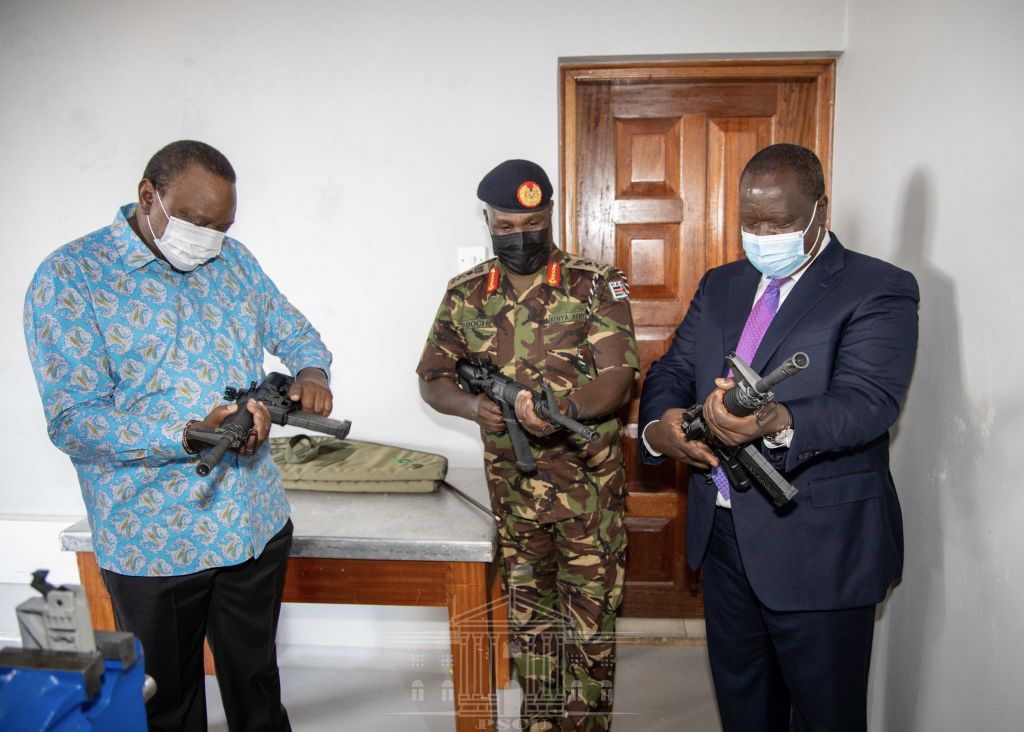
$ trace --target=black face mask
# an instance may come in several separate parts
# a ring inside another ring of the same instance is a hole
[[[494,253],[505,267],[513,273],[523,275],[532,274],[541,268],[547,261],[550,251],[550,228],[541,229],[504,235],[491,235]]]

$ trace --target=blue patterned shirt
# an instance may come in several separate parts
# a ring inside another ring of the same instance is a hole
[[[221,256],[184,275],[156,257],[127,224],[135,206],[121,207],[112,225],[61,247],[40,264],[27,293],[24,314],[25,335],[52,442],[70,457],[77,471],[92,530],[94,548],[100,567],[127,575],[169,576],[240,563],[261,553],[269,539],[285,525],[290,509],[267,445],[251,458],[230,452],[206,479],[195,474],[196,458],[183,450],[182,431],[188,419],[201,419],[220,403],[225,386],[245,387],[263,378],[264,349],[278,356],[294,374],[308,366],[330,371],[331,355],[310,323],[278,290],[243,244],[226,237]]]

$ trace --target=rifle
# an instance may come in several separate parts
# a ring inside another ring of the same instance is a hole
[[[500,373],[499,368],[491,362],[489,358],[485,358],[481,363],[474,363],[466,359],[459,359],[456,364],[456,372],[461,388],[471,394],[485,393],[499,405],[511,440],[517,469],[524,473],[536,472],[537,466],[530,449],[528,440],[514,412],[515,399],[519,392],[524,390],[531,394],[537,415],[549,424],[570,430],[592,443],[599,442],[600,434],[560,412],[550,384],[543,382],[540,393]]]
[[[719,442],[706,426],[703,414],[704,404],[700,403],[686,410],[681,427],[688,438],[704,441],[716,454],[731,485],[738,491],[746,491],[751,486],[751,476],[762,487],[777,507],[782,507],[799,492],[765,458],[758,449],[751,444],[735,447],[728,447]],[[809,356],[799,351],[762,379],[735,351],[725,358],[732,370],[737,386],[724,394],[724,405],[731,414],[740,417],[751,415],[775,400],[772,388],[783,380],[809,366]]]
[[[253,426],[253,419],[247,408],[248,401],[255,400],[263,402],[269,410],[272,424],[287,425],[319,432],[343,439],[347,436],[351,425],[350,421],[340,421],[301,411],[299,403],[291,400],[288,395],[294,381],[293,377],[274,372],[268,375],[262,383],[251,382],[247,390],[229,387],[225,390],[224,398],[239,405],[237,411],[228,416],[216,430],[209,431],[192,429],[188,430],[188,440],[212,446],[203,453],[196,467],[197,474],[206,477],[219,462],[227,451],[240,448],[246,441]]]

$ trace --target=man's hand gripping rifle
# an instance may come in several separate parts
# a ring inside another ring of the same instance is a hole
[[[517,394],[524,390],[531,394],[537,415],[550,424],[570,430],[591,442],[598,442],[600,434],[560,412],[550,384],[543,382],[540,393],[501,374],[499,368],[487,359],[478,364],[465,359],[459,359],[456,364],[456,371],[461,388],[471,394],[486,393],[501,409],[515,455],[517,469],[524,473],[536,472],[537,466],[531,452],[528,440],[515,414],[514,407]]]
[[[189,429],[188,440],[212,446],[203,453],[196,467],[197,475],[207,476],[228,450],[235,450],[245,444],[253,427],[253,418],[247,407],[248,400],[256,400],[264,403],[268,410],[272,424],[287,425],[319,432],[343,439],[347,436],[351,425],[349,421],[340,421],[301,411],[299,403],[291,400],[288,395],[295,378],[276,372],[268,375],[264,381],[258,385],[254,380],[247,390],[229,387],[225,391],[225,399],[238,403],[238,409],[224,420],[219,427],[211,431]]]
[[[732,487],[740,491],[749,490],[752,476],[779,508],[790,501],[799,492],[765,458],[752,443],[736,447],[723,446],[705,425],[702,402],[685,411],[682,429],[688,438],[704,441],[715,452]],[[735,416],[744,417],[759,411],[776,400],[772,388],[788,377],[807,367],[810,360],[805,353],[798,352],[762,379],[742,358],[733,353],[726,357],[736,383],[734,388],[725,393],[723,400],[726,409]]]

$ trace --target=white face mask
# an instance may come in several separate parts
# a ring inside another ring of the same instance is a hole
[[[162,203],[159,192],[155,192],[157,200],[168,221],[162,237],[157,238],[147,213],[147,221],[156,245],[167,260],[175,269],[184,272],[192,271],[202,264],[216,257],[221,253],[225,233],[212,229],[198,226],[168,214]]]
[[[811,219],[803,231],[782,233],[771,235],[756,235],[743,230],[741,232],[743,247],[748,259],[754,267],[767,277],[775,279],[786,277],[796,271],[808,261],[809,255],[804,252],[804,238],[814,221],[818,203],[815,201]]]

